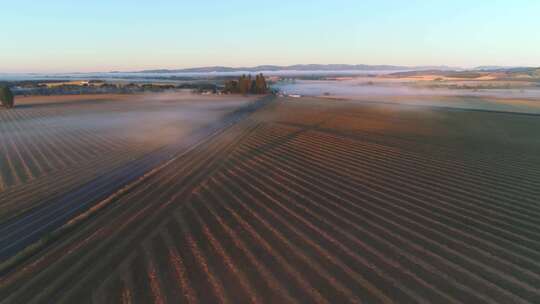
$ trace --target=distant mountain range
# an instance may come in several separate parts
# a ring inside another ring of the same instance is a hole
[[[253,67],[229,67],[219,66],[179,69],[160,69],[139,71],[139,73],[202,73],[225,72],[253,72],[276,71],[392,71],[415,70],[459,70],[459,68],[454,68],[446,66],[417,66],[413,67],[405,66],[383,65],[367,65],[361,64],[357,65],[335,64],[329,64],[325,65],[319,64],[307,64],[305,65],[292,65],[288,66],[268,65],[264,65]]]

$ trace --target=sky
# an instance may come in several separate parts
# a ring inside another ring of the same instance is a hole
[[[150,1],[128,0],[56,1],[0,0],[0,73],[27,72],[96,72],[210,66],[253,66],[267,64],[285,65],[298,64],[331,64],[443,65],[465,67],[485,65],[521,66],[540,66],[540,1],[536,0],[366,0],[276,0],[272,1],[218,0],[176,1],[156,0]]]

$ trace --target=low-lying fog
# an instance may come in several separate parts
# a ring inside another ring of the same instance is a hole
[[[411,105],[434,106],[470,109],[540,114],[540,87],[533,87],[494,89],[467,89],[431,88],[424,86],[420,86],[412,82],[393,80],[378,80],[367,78],[360,78],[356,79],[336,80],[298,80],[290,82],[280,82],[276,86],[284,95],[323,96],[331,98],[341,98],[366,102],[374,102],[395,103]]]
[[[155,148],[179,141],[188,134],[199,128],[219,120],[225,115],[252,100],[246,97],[210,96],[196,95],[182,92],[178,93],[144,94],[140,95],[86,96],[40,97],[19,98],[16,109],[9,111],[0,111],[0,136],[15,136],[19,138],[48,140],[40,137],[42,133],[53,134],[60,132],[91,132],[99,136],[119,139],[137,145],[143,145],[150,149]],[[17,127],[11,125],[10,120],[16,121]]]
[[[16,99],[16,108],[8,110],[0,106],[0,202],[10,201],[9,190],[13,187],[32,187],[34,181],[39,184],[44,180],[50,181],[50,174],[57,172],[56,178],[69,180],[69,185],[77,185],[87,182],[93,178],[148,155],[152,161],[165,161],[204,138],[215,129],[204,129],[209,125],[215,126],[224,123],[223,117],[255,99],[241,96],[208,96],[196,95],[185,92],[126,95],[96,95],[20,97]],[[32,194],[35,199],[50,194],[47,187],[41,187]],[[0,218],[18,207],[0,209]],[[32,205],[33,199],[26,202]]]
[[[250,70],[242,71],[241,70],[228,72],[137,72],[119,72],[87,73],[58,73],[54,74],[26,73],[0,73],[0,80],[9,81],[40,80],[53,80],[57,79],[68,80],[81,80],[96,79],[108,81],[120,80],[133,81],[145,81],[162,80],[165,78],[199,78],[203,79],[215,77],[233,77],[240,76],[244,74],[255,74],[262,73],[267,76],[280,76],[287,77],[310,76],[316,75],[320,76],[329,75],[356,76],[377,75],[408,71],[410,70],[340,70],[336,71],[320,70],[288,70],[248,71]]]

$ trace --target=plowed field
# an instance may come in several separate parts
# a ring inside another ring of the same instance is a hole
[[[540,296],[540,117],[529,115],[390,105],[363,105],[352,102],[304,99],[280,99],[249,116],[171,163],[117,200],[101,213],[1,279],[0,299],[6,303],[403,303],[539,303]],[[19,172],[42,172],[30,165]],[[22,155],[27,150],[19,149],[9,155]]]

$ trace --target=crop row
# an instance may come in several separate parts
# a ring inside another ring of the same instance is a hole
[[[27,183],[40,177],[56,172],[68,169],[96,159],[106,159],[129,152],[134,147],[127,141],[119,136],[115,136],[84,127],[77,127],[77,124],[61,124],[62,117],[51,114],[49,110],[26,108],[22,108],[11,111],[0,111],[0,192],[11,187]]]
[[[122,252],[135,250],[141,237],[154,229],[171,208],[175,208],[181,198],[190,194],[196,184],[210,170],[219,165],[218,159],[224,155],[234,139],[250,132],[253,127],[248,123],[240,128],[233,128],[216,140],[204,145],[206,153],[200,153],[196,150],[181,157],[150,178],[134,191],[129,193],[110,208],[91,225],[61,243],[45,257],[35,261],[31,266],[24,268],[30,271],[37,269],[44,270],[24,283],[25,288],[38,289],[45,284],[49,286],[40,293],[26,294],[16,286],[20,283],[19,276],[26,272],[2,280],[0,284],[8,287],[3,289],[4,296],[14,300],[26,302],[45,297],[49,299],[79,299],[79,292],[84,294],[89,291],[83,284],[111,273],[111,265],[121,264],[126,258]],[[79,273],[85,273],[84,277],[80,277]],[[71,291],[66,294],[66,289]]]
[[[460,155],[443,146],[432,150],[404,137],[320,126],[327,118],[323,111],[314,116],[307,115],[298,123],[264,121],[269,111],[262,111],[260,116],[245,121],[174,161],[116,202],[82,229],[56,245],[44,256],[26,267],[26,282],[13,278],[0,279],[0,296],[14,302],[37,302],[41,299],[57,302],[73,302],[79,299],[90,299],[95,303],[431,303],[534,303],[540,301],[540,233],[539,208],[537,204],[539,176],[536,168],[524,171],[521,156],[507,160],[503,166],[496,167],[503,157],[483,157],[465,148]],[[24,290],[39,290],[35,294]]]
[[[128,294],[158,303],[315,302],[319,303],[346,302],[394,302],[481,303],[504,302],[521,303],[534,302],[539,299],[540,269],[538,262],[538,223],[535,218],[526,216],[527,204],[534,209],[534,204],[524,199],[515,209],[511,195],[481,199],[484,188],[471,183],[471,196],[465,196],[455,189],[467,187],[466,178],[477,179],[490,184],[489,177],[456,170],[457,177],[435,170],[432,161],[443,162],[424,157],[424,164],[415,162],[423,155],[364,142],[352,143],[339,137],[287,127],[263,126],[236,147],[221,169],[214,173],[152,238],[126,262],[128,274],[116,275],[114,281],[102,285],[98,295],[116,294],[115,302]],[[413,165],[419,165],[417,171],[406,170]],[[436,176],[438,185],[429,183]]]

